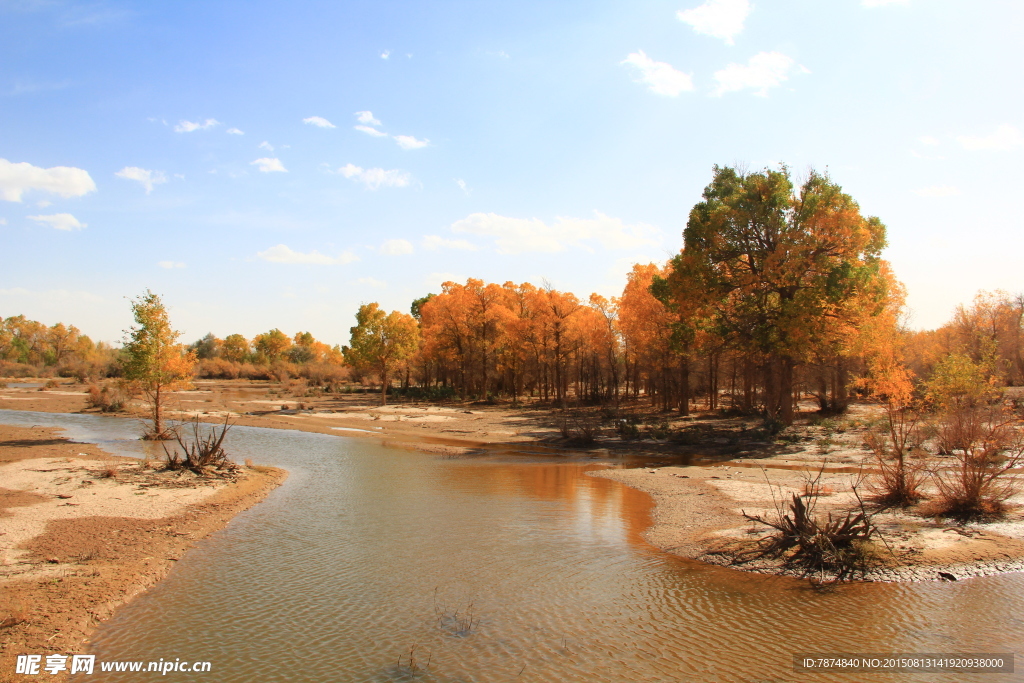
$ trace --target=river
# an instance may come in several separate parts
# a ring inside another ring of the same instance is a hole
[[[1019,651],[1024,643],[1024,573],[950,583],[845,585],[832,592],[816,592],[801,581],[749,574],[683,560],[654,549],[641,538],[652,514],[647,496],[611,481],[586,475],[595,462],[511,455],[455,459],[379,445],[374,440],[235,426],[226,442],[231,456],[288,469],[290,477],[264,500],[186,554],[166,579],[121,609],[97,631],[90,648],[102,660],[199,660],[212,662],[212,674],[168,673],[167,681],[269,682],[398,681],[451,682],[660,681],[959,681],[975,677],[952,673],[806,673],[793,670],[793,656],[804,653],[983,653]],[[0,422],[61,426],[71,438],[93,441],[120,455],[142,454],[136,422],[106,417],[0,411]],[[132,681],[153,679],[152,674],[79,676],[72,680]],[[1024,680],[1022,673],[984,674],[984,681]]]

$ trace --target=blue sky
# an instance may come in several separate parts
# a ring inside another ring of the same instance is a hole
[[[1024,290],[1018,263],[1024,250],[1024,220],[1019,204],[1024,132],[1024,3],[993,0],[709,0],[588,2],[89,2],[0,0],[0,315],[72,323],[99,340],[118,341],[131,322],[128,299],[149,288],[162,295],[184,337],[307,330],[328,343],[345,343],[359,303],[374,301],[400,311],[447,279],[547,283],[579,295],[620,293],[631,263],[665,260],[680,249],[686,218],[717,164],[759,168],[785,162],[798,177],[812,167],[828,173],[890,232],[886,256],[908,288],[912,327],[936,327],[979,289]]]

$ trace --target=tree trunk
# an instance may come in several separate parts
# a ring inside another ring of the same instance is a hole
[[[161,385],[157,384],[153,396],[153,418],[154,422],[153,437],[156,441],[164,438],[163,422],[162,415],[162,406]]]

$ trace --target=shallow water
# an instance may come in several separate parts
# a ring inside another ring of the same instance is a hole
[[[640,536],[649,523],[650,503],[646,495],[585,473],[596,464],[508,458],[448,459],[412,451],[386,448],[364,439],[235,426],[227,444],[234,457],[287,468],[291,476],[264,501],[188,552],[164,581],[122,609],[98,630],[91,649],[102,660],[210,660],[212,674],[166,674],[169,681],[539,681],[957,681],[979,677],[952,673],[795,673],[794,654],[838,652],[877,653],[1012,652],[1024,645],[1024,573],[949,583],[845,586],[832,593],[815,592],[799,581],[747,574],[680,560],[648,546]],[[0,422],[67,425],[73,438],[99,437],[104,446],[128,455],[138,423],[113,418],[0,411]],[[154,673],[81,675],[74,680],[149,681]],[[1023,680],[1019,674],[984,674],[984,681]]]

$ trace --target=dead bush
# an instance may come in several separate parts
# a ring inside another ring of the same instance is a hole
[[[754,523],[769,527],[773,531],[732,554],[734,563],[741,564],[764,559],[782,560],[784,567],[798,569],[804,577],[814,574],[839,581],[863,574],[870,567],[874,557],[870,542],[877,530],[863,505],[839,518],[829,513],[823,518],[814,514],[814,508],[823,488],[820,484],[823,467],[817,477],[807,483],[804,496],[793,493],[787,507],[773,498],[775,513],[771,518],[743,513],[744,517]]]
[[[241,376],[243,368],[243,364],[232,361],[222,358],[207,358],[199,361],[197,368],[197,376],[201,378],[222,379],[237,379]]]
[[[577,413],[567,413],[562,416],[559,427],[561,436],[573,445],[588,446],[595,443],[595,437],[598,430],[597,420],[595,418]]]
[[[190,436],[182,435],[186,430],[183,424],[174,430],[174,439],[178,446],[169,451],[165,444],[163,448],[167,459],[165,467],[169,470],[187,469],[197,474],[204,474],[207,467],[220,468],[228,464],[227,455],[223,448],[223,442],[231,426],[227,418],[219,431],[215,427],[205,434],[197,417],[189,425]]]
[[[882,426],[871,430],[866,437],[866,444],[874,454],[879,468],[879,475],[868,481],[872,502],[883,508],[905,508],[915,504],[925,497],[921,489],[926,479],[924,452],[920,449],[921,433],[919,426],[921,413],[910,405],[910,400],[896,401],[890,399],[884,402],[885,414]]]
[[[940,417],[937,431],[955,461],[951,465],[933,467],[932,474],[939,493],[925,514],[949,517],[962,522],[999,517],[1005,512],[1005,501],[1019,491],[1019,482],[1011,471],[1024,463],[1024,443],[1015,417],[998,405],[976,407],[962,407],[944,414]]]
[[[99,409],[103,412],[120,412],[124,409],[130,397],[124,389],[118,385],[106,385],[101,388],[93,384],[88,387],[87,404],[90,407]]]

